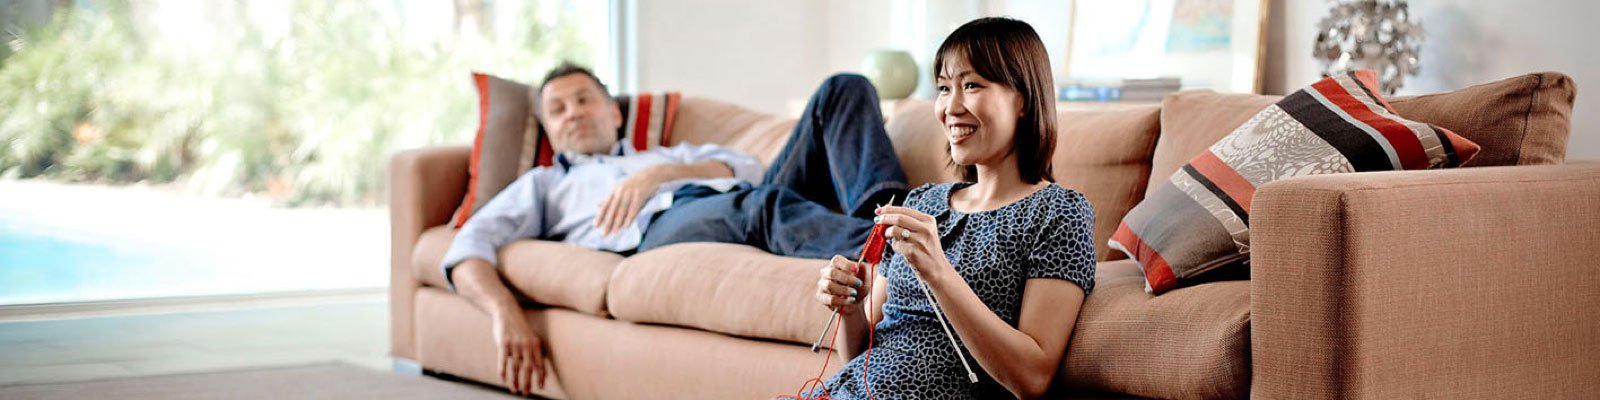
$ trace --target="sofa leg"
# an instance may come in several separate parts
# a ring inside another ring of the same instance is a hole
[[[420,364],[413,360],[401,358],[393,358],[392,361],[393,371],[400,374],[418,376],[423,375],[423,370],[420,365]]]

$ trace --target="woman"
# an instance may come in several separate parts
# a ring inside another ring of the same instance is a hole
[[[1047,391],[1063,356],[1085,294],[1093,287],[1092,207],[1080,193],[1052,184],[1051,163],[1056,128],[1052,79],[1045,47],[1028,24],[1008,18],[983,18],[965,24],[950,35],[936,54],[934,70],[938,94],[934,113],[946,130],[952,166],[960,169],[964,182],[926,185],[913,191],[903,207],[881,207],[876,221],[886,225],[892,253],[874,279],[868,279],[866,266],[836,256],[822,269],[816,299],[842,313],[840,353],[850,363],[809,395],[836,398],[1038,398]],[[960,345],[957,353],[934,307],[938,308]],[[964,357],[979,378],[972,384],[960,357]],[[864,358],[870,328],[876,327],[871,354]],[[866,310],[858,294],[871,293],[873,309]],[[924,283],[934,302],[924,295]]]

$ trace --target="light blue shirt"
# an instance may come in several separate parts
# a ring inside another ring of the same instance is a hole
[[[534,168],[514,181],[473,214],[463,226],[444,257],[441,267],[447,282],[454,288],[450,273],[454,266],[467,259],[481,258],[498,267],[497,250],[516,240],[533,238],[555,240],[588,248],[618,252],[636,249],[653,214],[671,207],[675,190],[690,184],[700,185],[726,192],[742,182],[755,183],[761,179],[762,167],[753,157],[734,150],[711,144],[695,145],[685,144],[638,153],[620,143],[609,156],[563,153],[557,157],[556,165]],[[632,224],[610,235],[594,225],[602,201],[610,195],[616,185],[630,176],[657,165],[697,163],[712,160],[723,162],[733,171],[734,178],[683,179],[663,183],[642,208]]]

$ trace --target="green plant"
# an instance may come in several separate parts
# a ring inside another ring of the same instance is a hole
[[[263,195],[289,205],[368,206],[382,203],[385,160],[396,149],[468,141],[476,122],[476,106],[467,73],[475,69],[530,80],[562,58],[585,62],[592,49],[571,24],[554,23],[573,19],[568,7],[540,7],[540,0],[497,2],[497,11],[522,24],[499,35],[462,30],[421,42],[407,38],[391,17],[398,3],[374,0],[265,2],[287,13],[260,13],[243,0],[176,4],[203,18],[173,19],[163,5],[121,1],[95,2],[93,7],[61,9],[46,27],[21,34],[7,46],[10,55],[0,69],[0,176],[117,184],[141,182],[176,185],[185,190],[216,195]],[[541,18],[539,13],[554,10],[558,18]]]

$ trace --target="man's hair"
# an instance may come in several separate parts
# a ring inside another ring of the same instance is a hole
[[[569,61],[563,61],[546,74],[538,87],[534,99],[534,108],[536,115],[542,119],[543,117],[542,97],[543,89],[552,81],[569,75],[580,74],[587,77],[595,84],[604,100],[608,102],[613,101],[605,84],[589,69],[585,67]]]
[[[1056,133],[1055,88],[1046,50],[1036,31],[1027,23],[1010,18],[992,17],[973,20],[963,25],[950,34],[937,51],[933,66],[934,77],[940,76],[946,56],[963,56],[979,76],[1017,91],[1023,97],[1023,114],[1018,121],[1011,151],[1015,153],[1021,178],[1029,184],[1037,183],[1041,180],[1054,181],[1052,174],[1052,157],[1055,147]],[[976,181],[976,168],[972,166],[960,167],[951,158],[950,166],[957,169],[964,181]]]

